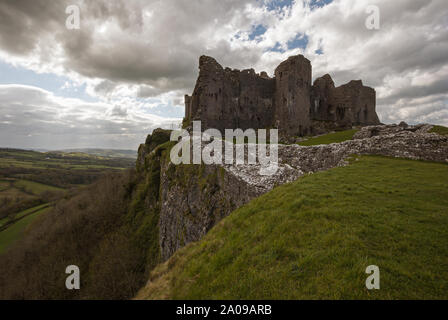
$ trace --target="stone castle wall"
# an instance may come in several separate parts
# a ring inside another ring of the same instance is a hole
[[[275,71],[276,86],[275,95],[275,126],[281,128],[284,133],[290,135],[297,135],[301,136],[310,133],[311,129],[310,116],[310,95],[312,76],[312,68],[309,60],[301,56],[294,56],[289,58],[278,66]]]
[[[275,77],[271,78],[264,72],[257,74],[253,69],[239,70],[222,67],[215,59],[202,55],[199,60],[199,75],[192,96],[185,95],[185,119],[188,126],[193,120],[201,120],[203,129],[216,128],[224,133],[224,129],[270,128],[274,127],[279,129],[281,135],[288,136],[300,136],[323,133],[327,131],[352,127],[354,125],[370,125],[379,124],[379,120],[375,110],[376,94],[374,89],[364,86],[360,80],[336,87],[329,74],[319,78],[312,84],[312,67],[310,61],[300,54],[289,58],[278,66],[275,71]]]

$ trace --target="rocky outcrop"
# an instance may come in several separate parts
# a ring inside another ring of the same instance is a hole
[[[444,136],[433,133],[427,133],[431,127],[427,125],[412,126],[406,129],[396,125],[364,127],[353,139],[340,143],[305,147],[297,145],[278,145],[278,170],[276,174],[271,176],[263,176],[259,174],[260,165],[228,165],[224,166],[227,171],[245,181],[249,188],[253,188],[260,194],[267,192],[278,185],[295,180],[305,174],[321,171],[348,164],[347,158],[353,155],[379,155],[410,159],[443,162],[448,163],[448,136]],[[370,137],[364,137],[363,132],[369,132],[375,128],[381,133]]]
[[[200,239],[218,222],[230,213],[260,194],[256,188],[247,188],[246,182],[230,172],[219,166],[193,165],[183,165],[175,166],[167,161],[162,166],[160,199],[161,205],[159,224],[159,241],[162,260],[166,260],[178,249],[189,243]]]
[[[375,136],[388,135],[395,134],[404,131],[419,133],[427,133],[431,130],[433,126],[426,124],[422,124],[410,126],[403,122],[402,121],[399,125],[391,124],[392,125],[370,126],[364,127],[354,135],[353,139],[359,139],[370,138]]]
[[[148,188],[156,184],[158,190],[152,194],[157,195],[144,202],[156,200],[157,204],[147,202],[146,207],[152,209],[157,208],[159,235],[158,240],[161,260],[166,260],[178,249],[190,242],[199,240],[220,220],[252,199],[270,191],[276,186],[293,181],[305,174],[329,169],[334,167],[348,165],[347,158],[354,154],[369,154],[443,162],[448,163],[448,137],[428,132],[431,126],[425,125],[413,126],[384,125],[364,127],[356,134],[353,140],[333,144],[305,147],[297,145],[278,145],[278,170],[274,175],[268,176],[259,175],[260,165],[188,165],[173,165],[169,158],[169,147],[166,142],[151,150],[145,144],[140,148],[141,154],[138,161],[143,163],[140,167],[140,174],[145,176],[141,179],[149,183]],[[159,139],[147,138],[150,143]]]
[[[312,67],[310,61],[301,55],[290,57],[276,68],[274,78],[270,78],[264,71],[258,74],[251,68],[243,71],[222,67],[213,57],[201,56],[199,60],[199,75],[192,96],[185,95],[185,113],[184,126],[189,126],[193,120],[200,120],[202,124],[202,129],[215,128],[221,131],[225,129],[270,128],[274,127],[279,129],[280,135],[285,137],[324,133],[336,129],[347,128],[357,125],[368,125],[379,124],[379,120],[375,110],[376,96],[374,89],[364,86],[360,80],[351,82],[336,88],[333,81],[329,75],[318,78],[312,86]]]
[[[165,130],[160,128],[156,128],[158,129],[153,130],[152,134],[148,135],[145,143],[140,145],[138,151],[138,155],[136,163],[136,167],[139,172],[145,165],[145,160],[147,155],[157,147],[162,144],[169,141],[171,132],[170,130]]]

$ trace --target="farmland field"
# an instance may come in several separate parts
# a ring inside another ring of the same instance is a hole
[[[25,191],[23,192],[30,193],[35,195],[39,195],[46,191],[59,191],[64,190],[61,188],[43,184],[36,182],[25,180],[17,180],[15,181],[14,182],[14,186],[19,189]]]
[[[38,216],[47,210],[56,201],[73,193],[74,189],[89,185],[108,172],[120,171],[134,166],[136,159],[100,156],[77,152],[41,152],[12,149],[0,149],[0,253],[21,236],[28,225]]]
[[[30,214],[20,213],[17,215],[21,215],[24,217],[6,229],[0,232],[0,254],[3,252],[12,244],[18,239],[19,239],[24,232],[26,232],[27,227],[39,216],[49,210],[49,207],[42,206],[44,208],[36,210],[34,207],[26,211],[34,211]]]

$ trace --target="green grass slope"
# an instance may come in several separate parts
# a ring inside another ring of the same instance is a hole
[[[35,195],[39,195],[47,191],[63,191],[64,189],[36,182],[24,180],[17,180],[14,182],[14,186],[18,188],[26,191]]]
[[[35,208],[32,208],[18,214],[18,216],[22,216],[35,209],[38,211],[32,213],[25,217],[21,219],[6,229],[0,232],[0,254],[4,252],[10,246],[16,241],[21,238],[23,234],[26,230],[29,225],[40,215],[45,212],[49,210],[49,209],[46,205],[42,205]]]
[[[448,135],[448,127],[440,126],[437,125],[435,126],[428,132],[433,133],[437,133],[441,135]]]
[[[314,137],[312,137],[304,141],[298,143],[299,145],[304,146],[309,146],[327,144],[335,143],[339,143],[344,141],[351,140],[356,132],[359,130],[357,129],[350,129],[352,130],[348,130],[331,133],[320,136]]]
[[[158,266],[151,274],[150,281],[137,295],[137,299],[343,299],[411,299],[448,298],[448,166],[443,164],[369,156],[363,156],[348,166],[306,176],[293,183],[281,186],[238,209],[212,229],[203,239],[180,250],[165,263]],[[364,270],[370,265],[377,265],[380,270],[380,290],[367,290],[365,286],[367,275]]]

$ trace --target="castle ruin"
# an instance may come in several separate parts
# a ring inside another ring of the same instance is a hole
[[[336,130],[348,129],[353,126],[374,125],[380,123],[375,110],[376,100],[376,94],[374,89],[363,85],[361,80],[353,81],[336,88],[329,74],[315,80],[312,85],[312,67],[310,61],[302,55],[290,57],[279,65],[275,70],[275,76],[271,79],[265,71],[258,74],[252,69],[240,70],[224,68],[213,58],[206,56],[201,56],[199,60],[199,75],[192,96],[185,95],[185,114],[184,125],[189,126],[191,122],[197,120],[202,121],[202,129],[215,128],[222,132],[226,129],[271,128],[278,128],[281,136],[297,136],[314,135]]]

